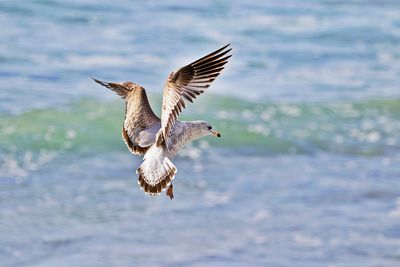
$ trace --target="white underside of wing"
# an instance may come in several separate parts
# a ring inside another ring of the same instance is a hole
[[[155,124],[146,129],[145,129],[140,132],[139,133],[135,140],[138,145],[142,147],[146,147],[150,146],[155,143],[157,133],[161,127],[161,123],[159,122]]]

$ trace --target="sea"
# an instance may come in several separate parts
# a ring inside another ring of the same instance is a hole
[[[279,0],[226,1],[220,0],[185,1],[71,0],[0,0],[0,267],[208,266],[335,267],[400,267],[400,0]],[[145,87],[155,114],[160,114],[163,88],[169,73],[229,43],[233,46],[232,56],[224,71],[206,92],[182,112],[181,120],[206,120],[221,132],[222,138],[205,137],[187,146],[174,161],[178,169],[174,183],[175,198],[171,201],[164,193],[158,196],[145,195],[138,187],[136,169],[143,159],[130,153],[121,138],[125,102],[111,91],[93,82],[90,77],[113,82],[133,81]]]

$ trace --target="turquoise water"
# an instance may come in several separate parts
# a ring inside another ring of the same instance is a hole
[[[400,51],[400,4],[396,1],[258,1],[244,2],[202,1],[196,4],[183,1],[167,2],[83,1],[1,1],[0,6],[0,165],[0,266],[336,266],[398,266],[400,262]],[[124,107],[121,99],[87,78],[92,76],[111,81],[132,80],[146,87],[154,110],[160,111],[161,90],[168,73],[178,67],[225,44],[232,43],[233,56],[225,71],[208,92],[183,113],[182,119],[205,119],[221,132],[222,138],[204,138],[187,147],[175,161],[178,171],[174,185],[175,199],[171,201],[162,195],[156,198],[145,195],[137,186],[135,170],[142,160],[128,152],[120,136]]]

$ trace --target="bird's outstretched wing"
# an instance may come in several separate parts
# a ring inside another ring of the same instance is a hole
[[[92,77],[93,80],[97,83],[113,91],[118,95],[125,99],[128,94],[131,90],[127,87],[120,83],[106,82],[101,81]]]
[[[185,107],[185,100],[190,102],[205,91],[217,77],[224,68],[224,66],[232,55],[227,55],[231,50],[229,44],[197,60],[190,64],[185,66],[170,74],[166,82],[163,95],[161,122],[161,129],[157,136],[157,146],[165,142],[168,148],[168,136],[176,121],[179,115]]]
[[[122,137],[129,150],[134,154],[143,155],[149,149],[151,145],[155,143],[157,133],[161,126],[160,120],[154,113],[150,105],[144,88],[131,82],[119,83],[104,82],[93,78],[93,80],[103,86],[112,90],[126,100],[126,106],[124,124],[122,128]]]

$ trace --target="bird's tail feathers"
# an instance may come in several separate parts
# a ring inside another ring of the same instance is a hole
[[[141,188],[144,192],[149,194],[154,195],[161,193],[171,182],[174,178],[177,171],[176,167],[171,161],[164,153],[163,148],[153,145],[145,155],[144,157],[144,161],[141,165],[137,170],[138,175],[139,173],[138,183]]]

